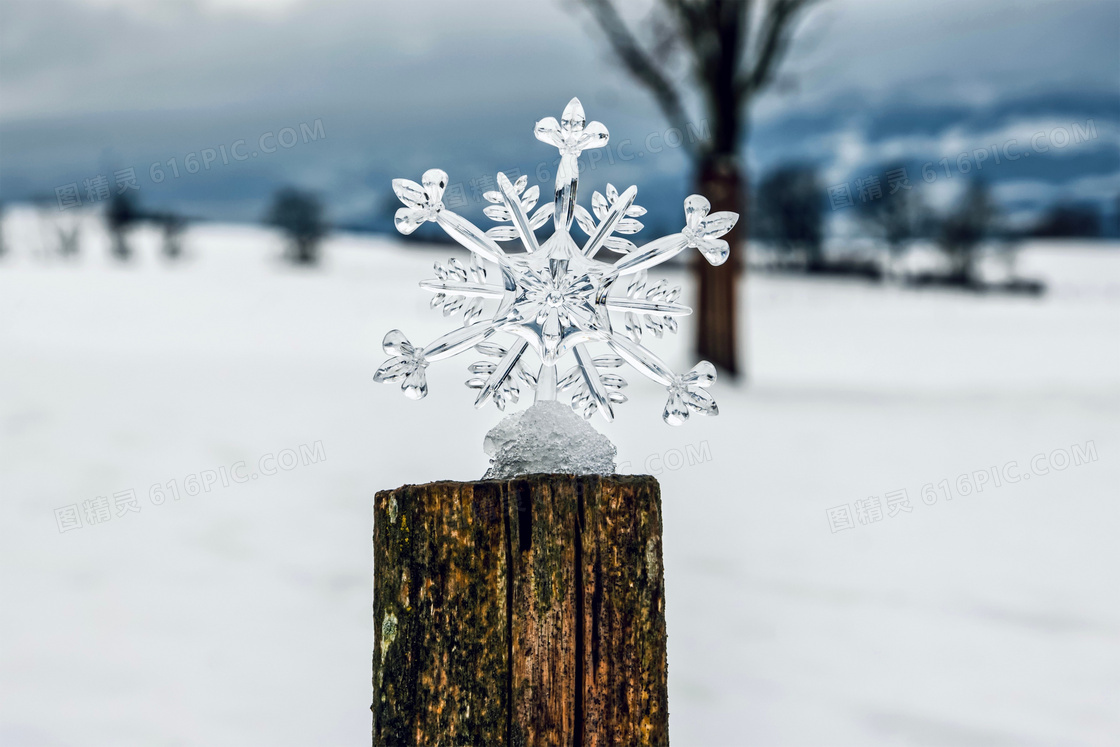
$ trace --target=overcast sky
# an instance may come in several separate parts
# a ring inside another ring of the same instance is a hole
[[[356,184],[387,150],[440,156],[449,149],[478,148],[480,161],[543,115],[556,115],[570,96],[579,95],[594,118],[607,122],[613,132],[635,132],[661,121],[649,97],[619,71],[596,28],[573,0],[495,0],[488,2],[394,2],[351,0],[3,0],[0,19],[0,184],[6,192],[65,177],[61,169],[96,169],[105,162],[183,150],[255,135],[257,129],[323,118],[332,143],[306,159],[295,155],[284,163],[300,165],[302,177],[336,185],[348,167]],[[1120,85],[1120,4],[1112,0],[821,0],[806,17],[778,88],[758,101],[753,112],[758,125],[800,113],[828,113],[900,104],[992,107],[1005,100],[1043,93],[1116,96]],[[641,18],[645,3],[623,3],[630,17]],[[354,200],[367,200],[371,193],[356,190]]]
[[[574,90],[616,91],[628,83],[615,70],[598,34],[576,2],[499,0],[481,3],[445,2],[370,2],[366,0],[6,0],[3,6],[0,82],[4,120],[68,113],[242,106],[296,97],[318,101],[353,97],[396,106],[450,104],[469,96],[496,105],[512,94],[561,100]],[[787,71],[797,84],[761,104],[759,114],[858,91],[874,97],[897,95],[982,101],[1051,86],[1115,91],[1120,73],[1120,4],[1109,0],[909,0],[822,0],[808,15]],[[627,3],[639,18],[644,5]]]

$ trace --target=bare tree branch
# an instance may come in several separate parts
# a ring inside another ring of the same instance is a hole
[[[719,70],[720,45],[718,20],[713,12],[713,0],[662,0],[663,4],[678,21],[680,37],[692,54],[696,81],[703,88],[710,87]]]
[[[746,116],[742,111],[752,98],[772,83],[790,46],[798,15],[815,0],[659,0],[684,47],[692,57],[692,75],[709,113],[720,124],[719,142],[705,146],[685,142],[692,156],[703,155],[706,149],[731,147]],[[672,126],[684,130],[688,123],[680,92],[675,84],[660,66],[661,61],[645,49],[619,13],[615,0],[580,0],[590,11],[628,72],[649,89]]]
[[[745,103],[771,83],[778,68],[788,50],[795,26],[795,16],[815,0],[776,0],[773,4],[763,8],[757,44],[760,48],[747,68],[741,75],[736,87],[739,101]]]
[[[634,35],[620,16],[612,0],[582,0],[592,13],[596,21],[607,37],[615,53],[634,77],[652,92],[659,106],[671,124],[682,132],[686,131],[688,120],[679,92],[666,76],[653,62],[639,44]],[[684,138],[685,145],[691,150],[694,146]]]

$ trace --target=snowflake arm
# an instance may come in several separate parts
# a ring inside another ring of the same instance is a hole
[[[477,254],[484,259],[495,262],[503,271],[503,275],[507,272],[509,265],[508,257],[499,245],[471,223],[457,214],[445,209],[441,211],[435,222],[452,238],[467,249]]]
[[[680,425],[687,421],[691,411],[704,415],[718,415],[718,408],[713,397],[705,390],[713,384],[716,378],[715,366],[703,360],[685,375],[675,375],[664,362],[646,348],[626,338],[620,337],[609,341],[609,346],[631,365],[651,379],[665,386],[669,396],[663,414],[664,421],[671,425]]]
[[[671,369],[656,355],[641,345],[625,337],[616,337],[608,341],[609,346],[630,365],[650,379],[665,386],[671,385],[675,376]]]
[[[643,299],[615,297],[609,297],[606,302],[607,308],[612,311],[629,312],[634,312],[642,314],[656,314],[668,316],[682,316],[689,315],[693,309],[682,304],[665,302]]]
[[[383,341],[383,350],[393,356],[375,372],[374,381],[381,383],[402,380],[401,387],[407,397],[420,399],[427,395],[426,375],[425,370],[431,362],[454,356],[474,346],[491,336],[499,328],[500,320],[483,320],[457,329],[438,338],[422,348],[414,346],[400,330],[394,329],[387,333]]]
[[[501,298],[505,292],[504,288],[494,285],[454,280],[440,280],[425,280],[420,282],[420,287],[433,292],[457,295],[476,298],[491,299]]]
[[[605,126],[596,121],[587,123],[584,110],[578,98],[572,98],[564,109],[560,123],[553,117],[544,118],[536,123],[534,133],[537,138],[558,148],[561,158],[556,177],[554,199],[554,224],[557,231],[569,229],[574,216],[576,193],[579,173],[578,158],[583,150],[604,147],[608,142],[609,134]]]
[[[500,247],[484,233],[464,218],[445,208],[441,200],[448,181],[448,175],[440,169],[429,169],[422,177],[422,185],[407,179],[394,179],[392,184],[395,193],[405,206],[397,210],[394,219],[395,227],[404,235],[412,234],[423,222],[435,222],[453,239],[472,252],[499,265],[504,275],[508,275],[508,258]]]
[[[729,256],[729,246],[727,242],[719,238],[731,230],[737,221],[739,215],[729,212],[719,212],[709,215],[710,205],[707,199],[699,195],[691,195],[684,201],[686,226],[681,233],[669,235],[645,245],[640,251],[631,253],[614,266],[612,275],[622,276],[642,271],[667,261],[687,248],[697,248],[709,263],[715,266],[723,264]]]
[[[500,327],[500,320],[494,319],[479,321],[452,331],[438,338],[423,348],[423,357],[429,362],[454,356],[473,347],[493,334]]]
[[[663,237],[647,244],[638,251],[631,253],[614,265],[611,275],[617,277],[637,273],[662,263],[672,258],[688,247],[688,242],[682,233],[678,233]]]

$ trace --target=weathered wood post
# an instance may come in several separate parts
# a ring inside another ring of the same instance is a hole
[[[378,492],[375,499],[374,560],[373,744],[377,747],[412,745],[561,747],[668,744],[667,664],[660,489],[650,476],[582,476],[555,474],[468,483],[439,482]]]

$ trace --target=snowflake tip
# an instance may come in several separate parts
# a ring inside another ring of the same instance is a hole
[[[559,122],[553,117],[547,117],[536,122],[534,132],[536,138],[559,149],[562,155],[577,156],[584,150],[604,147],[609,139],[609,134],[605,126],[597,121],[587,122],[585,113],[579,98],[572,98],[566,106]]]
[[[708,215],[711,207],[709,200],[700,195],[689,195],[684,202],[686,226],[683,232],[689,247],[697,248],[711,265],[716,266],[723,264],[730,255],[730,245],[720,238],[731,230],[737,222],[739,215],[733,212],[723,211]]]
[[[399,178],[392,181],[393,191],[405,206],[397,210],[394,217],[394,224],[398,231],[405,235],[412,234],[423,222],[436,220],[443,209],[442,198],[447,185],[448,175],[440,169],[429,169],[423,175],[420,184],[407,179]]]
[[[402,391],[406,397],[416,400],[421,399],[427,395],[426,375],[425,370],[428,364],[423,350],[412,345],[400,330],[394,329],[387,333],[383,341],[383,350],[393,356],[375,372],[374,382],[385,383],[400,380]]]
[[[705,389],[712,385],[716,378],[716,370],[710,362],[702,361],[687,373],[676,376],[668,387],[669,397],[663,412],[663,419],[667,424],[675,426],[680,425],[687,421],[691,412],[713,416],[718,415],[718,408],[714,399]]]

